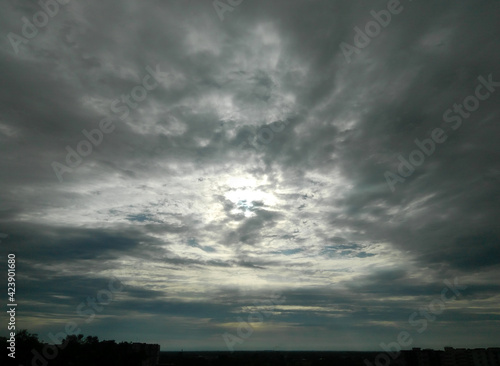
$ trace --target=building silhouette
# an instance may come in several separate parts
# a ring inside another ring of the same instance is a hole
[[[397,363],[403,366],[500,366],[500,348],[477,348],[471,349],[461,348],[445,347],[444,351],[438,350],[414,348],[410,351],[403,351],[400,358]]]

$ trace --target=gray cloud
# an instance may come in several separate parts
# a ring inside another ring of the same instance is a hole
[[[467,347],[470,332],[485,346],[494,345],[497,318],[500,233],[498,226],[499,206],[498,90],[494,91],[455,131],[442,115],[476,91],[479,75],[500,82],[498,56],[500,3],[493,1],[401,1],[404,10],[347,64],[339,44],[353,42],[356,26],[362,28],[373,18],[369,11],[387,9],[387,1],[245,1],[220,20],[210,1],[153,1],[69,2],[33,38],[14,49],[8,32],[22,36],[23,17],[30,19],[41,8],[33,2],[8,0],[1,5],[0,76],[0,232],[10,235],[0,245],[0,253],[16,252],[19,271],[19,302],[26,308],[18,323],[42,335],[61,330],[65,320],[78,317],[74,309],[88,296],[94,296],[115,275],[126,288],[91,324],[82,324],[82,331],[104,337],[160,343],[163,349],[225,349],[221,333],[235,330],[236,319],[274,290],[287,298],[242,348],[297,347],[373,350],[382,337],[389,342],[408,324],[408,316],[440,294],[446,280],[457,278],[468,286],[462,298],[450,304],[429,331],[416,338],[414,345],[439,347],[448,339]],[[435,127],[445,130],[447,139],[392,192],[383,174],[398,171],[399,155],[408,160],[417,140],[429,139]],[[109,118],[115,127],[59,182],[51,163],[67,164],[67,147],[75,150],[86,137],[82,130],[98,130],[102,119]],[[125,103],[148,74],[147,67],[169,74],[140,101]]]

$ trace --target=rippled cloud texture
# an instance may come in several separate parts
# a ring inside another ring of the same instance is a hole
[[[237,349],[324,349],[377,350],[380,341],[391,342],[400,331],[411,328],[407,318],[440,294],[445,282],[456,278],[468,288],[421,335],[413,331],[415,347],[492,346],[499,338],[500,215],[499,90],[491,92],[472,113],[456,106],[475,93],[480,77],[499,83],[500,1],[403,1],[387,25],[364,30],[375,13],[388,8],[388,1],[268,1],[246,0],[222,13],[211,1],[152,0],[68,1],[45,9],[46,19],[38,2],[7,0],[0,5],[0,185],[0,223],[2,259],[12,252],[17,255],[18,324],[48,340],[47,333],[62,331],[69,320],[80,324],[83,333],[110,339],[160,343],[163,350],[226,349],[222,333],[236,334],[239,316],[245,318],[255,303],[279,293],[284,299]],[[106,286],[114,276],[122,282],[125,288],[88,324],[75,309]],[[436,128],[443,130],[447,137],[407,177],[402,163]],[[363,45],[355,27],[374,36],[347,59],[342,43]],[[399,177],[391,190],[386,171]]]

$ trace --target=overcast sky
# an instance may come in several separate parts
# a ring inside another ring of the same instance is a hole
[[[160,343],[162,350],[227,349],[223,334],[232,334],[240,340],[233,349],[317,349],[380,350],[379,342],[394,342],[402,330],[412,334],[412,347],[498,346],[500,326],[499,128],[500,82],[500,1],[488,0],[452,1],[340,0],[232,1],[156,0],[70,1],[44,10],[35,1],[7,0],[0,4],[0,221],[0,252],[5,263],[8,252],[17,255],[17,325],[49,341],[48,333],[64,332],[67,322],[75,321],[82,333],[106,339]],[[115,277],[113,300],[99,306],[92,318],[86,300],[106,292]],[[253,319],[251,336],[238,338],[237,329],[251,312],[265,313],[263,321]],[[458,282],[456,300],[443,281]],[[6,265],[2,264],[2,288],[6,288]],[[434,315],[425,312],[432,300],[436,310]],[[1,333],[7,333],[5,311]]]

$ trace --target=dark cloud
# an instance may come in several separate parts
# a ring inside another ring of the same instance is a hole
[[[1,36],[0,41],[0,213],[1,253],[15,252],[18,259],[20,295],[25,311],[18,322],[42,334],[59,331],[67,319],[78,318],[84,332],[110,338],[154,342],[167,349],[225,349],[221,333],[235,330],[238,317],[246,317],[259,300],[268,300],[274,289],[287,299],[269,310],[273,315],[241,348],[304,347],[323,349],[374,349],[382,338],[393,341],[400,329],[411,328],[407,317],[439,296],[446,282],[457,279],[468,288],[430,325],[435,331],[416,336],[414,346],[437,347],[450,338],[459,346],[469,346],[469,333],[488,347],[496,336],[500,247],[498,122],[500,90],[482,88],[490,94],[469,112],[453,109],[474,97],[483,77],[499,81],[499,1],[400,1],[402,8],[368,45],[346,59],[340,44],[355,45],[356,27],[363,29],[373,17],[370,12],[387,9],[388,1],[244,1],[221,19],[210,1],[114,1],[64,4],[33,37],[13,46],[13,34],[23,36],[23,17],[30,19],[42,8],[33,2],[12,0],[0,4]],[[74,311],[81,302],[104,288],[113,276],[123,281],[125,288],[90,324]],[[438,127],[447,135],[404,180],[390,188],[385,173],[399,174],[400,158],[410,160],[420,141],[428,140]],[[59,180],[54,170],[54,162],[69,165]],[[112,131],[104,133],[101,120],[108,118]],[[447,122],[443,116],[450,108],[456,122]]]

